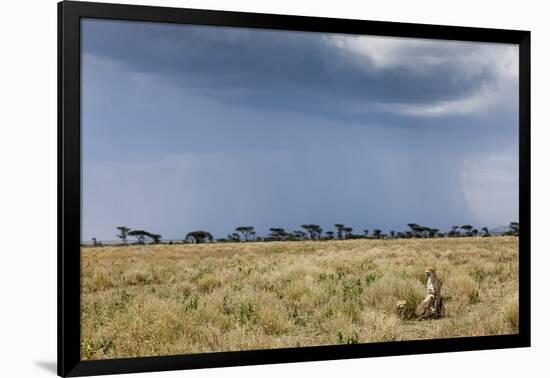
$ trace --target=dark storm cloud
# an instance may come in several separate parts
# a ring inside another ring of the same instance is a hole
[[[324,34],[314,33],[173,25],[166,24],[87,20],[83,24],[83,48],[87,53],[109,59],[132,71],[161,76],[163,80],[223,101],[250,106],[263,106],[287,110],[296,109],[323,112],[326,104],[354,103],[371,111],[367,104],[393,103],[398,104],[426,104],[464,99],[487,87],[493,86],[498,78],[491,60],[479,60],[474,71],[462,61],[448,56],[471,56],[484,51],[476,44],[430,42],[411,49],[403,48],[403,63],[412,58],[411,64],[388,65],[380,68],[373,59],[352,48],[337,44],[339,35],[331,37]],[[413,57],[420,56],[441,60],[430,64],[428,69],[422,70],[423,61],[415,62]],[[302,99],[297,104],[296,93]],[[345,36],[353,40],[361,37]]]

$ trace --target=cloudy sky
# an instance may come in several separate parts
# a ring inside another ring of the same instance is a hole
[[[293,230],[305,223],[318,223],[327,231],[337,222],[352,226],[359,234],[363,229],[402,230],[411,222],[448,230],[452,225],[499,226],[518,219],[518,47],[511,45],[298,32],[100,20],[82,20],[82,239],[115,240],[116,226],[124,225],[162,234],[164,238],[183,238],[188,231],[204,229],[221,238],[240,225],[254,225],[260,235],[277,226]]]

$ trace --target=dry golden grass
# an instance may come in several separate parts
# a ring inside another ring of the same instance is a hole
[[[518,239],[513,237],[474,238],[248,243],[83,248],[81,256],[82,272],[81,355],[83,359],[98,359],[334,344],[518,333]],[[399,319],[395,313],[395,302],[401,298],[418,303],[425,295],[424,266],[434,266],[443,282],[443,295],[446,300],[447,318],[423,321]]]

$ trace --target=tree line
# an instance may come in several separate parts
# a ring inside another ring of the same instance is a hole
[[[240,226],[235,228],[235,232],[229,234],[224,238],[215,238],[210,232],[201,230],[188,232],[179,243],[197,243],[216,242],[220,243],[235,242],[259,242],[282,241],[331,240],[366,239],[390,239],[464,237],[488,237],[492,236],[488,228],[484,227],[479,230],[471,225],[452,226],[450,231],[444,232],[437,228],[428,227],[413,223],[407,224],[408,229],[404,231],[389,230],[388,234],[379,229],[369,230],[365,229],[358,233],[354,233],[354,229],[337,222],[334,229],[325,231],[318,224],[303,224],[299,230],[288,231],[280,227],[270,228],[268,234],[264,236],[258,236],[254,226]],[[134,229],[124,226],[116,227],[119,232],[116,236],[121,240],[121,244],[126,245],[130,243],[137,244],[156,244],[161,243],[162,235],[139,229]],[[507,230],[499,234],[513,236],[519,236],[519,222],[511,222]],[[102,244],[92,237],[94,247]],[[128,237],[135,238],[129,242]],[[167,243],[173,244],[174,240]]]

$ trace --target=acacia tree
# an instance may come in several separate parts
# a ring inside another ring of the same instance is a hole
[[[303,228],[309,233],[311,241],[312,240],[319,239],[322,232],[322,230],[320,226],[315,224],[305,224],[301,226]]]
[[[369,231],[370,230],[366,229],[365,228],[364,233],[365,238],[368,237]]]
[[[352,235],[353,228],[351,227],[345,227],[341,230],[345,233],[345,238],[347,239],[351,237]]]
[[[157,244],[160,242],[161,236],[160,234],[156,234],[148,232],[144,230],[130,230],[132,231],[128,231],[127,235],[135,237],[138,243],[141,244],[145,244],[145,243],[148,238],[153,242],[151,243]]]
[[[487,237],[491,236],[489,231],[487,227],[484,227],[480,230],[483,232],[482,237]]]
[[[473,226],[467,224],[460,227],[462,229],[465,231],[466,236],[470,237],[471,235],[472,237],[472,232]]]
[[[427,231],[430,238],[434,238],[437,235],[440,230],[437,228],[428,228],[428,230]]]
[[[116,236],[121,239],[121,240],[123,244],[127,244],[127,239],[128,233],[130,230],[130,228],[123,226],[118,226],[120,227],[116,227],[120,232],[121,233],[116,235]]]
[[[412,235],[416,237],[422,237],[422,232],[424,231],[424,227],[414,223],[410,223],[406,225],[411,229],[411,231]]]
[[[435,236],[439,230],[440,229],[428,227],[426,226],[422,226],[418,225],[417,231],[419,236],[424,238],[435,237]]]
[[[281,240],[287,236],[287,232],[283,229],[285,228],[272,228],[268,229],[271,231],[270,237],[274,238],[280,241]]]
[[[161,236],[160,234],[156,234],[150,233],[149,236],[152,240],[153,243],[156,244],[160,243]]]
[[[394,238],[396,234],[397,233],[393,230],[391,230],[390,233],[389,232],[391,238]]]
[[[315,231],[314,232],[315,225],[305,224],[300,227],[304,229],[309,233],[309,237],[312,241],[314,239]]]
[[[471,230],[471,232],[472,236],[476,237],[477,236],[479,232],[478,229],[475,228]]]
[[[323,230],[320,226],[317,226],[315,230],[315,231],[317,235],[317,239],[320,240],[321,240],[322,236]]]
[[[238,233],[231,233],[233,234],[228,234],[227,239],[232,242],[240,242],[240,237]]]
[[[212,234],[206,231],[198,230],[200,231],[194,231],[190,232],[186,235],[185,240],[190,240],[197,244],[203,243],[207,240],[212,243],[213,239],[213,238]]]
[[[346,227],[342,224],[336,224],[334,225],[337,230],[337,237],[338,239],[342,239],[343,237],[343,229]]]
[[[141,230],[132,230],[128,232],[128,235],[131,236],[135,237],[138,243],[140,244],[144,244],[146,240],[146,238],[150,236],[150,235],[147,231]]]
[[[455,237],[460,235],[459,230],[458,232],[459,226],[452,226],[451,229],[452,230],[448,232],[448,236],[451,237]]]
[[[299,240],[299,241],[303,240],[307,237],[307,233],[303,231],[299,230],[297,230],[292,232],[292,235],[295,240]]]
[[[380,239],[381,234],[381,230],[379,229],[374,229],[373,232],[373,237],[376,239]]]
[[[249,237],[254,233],[255,233],[254,228],[253,226],[242,226],[238,227],[234,230],[241,233],[245,242],[248,241],[249,241]]]

